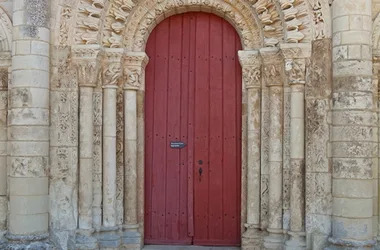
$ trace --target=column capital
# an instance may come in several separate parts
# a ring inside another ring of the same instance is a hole
[[[124,50],[119,48],[107,48],[102,51],[102,75],[103,87],[106,86],[113,86],[117,87],[118,80],[119,80],[122,75],[121,61],[124,53]]]
[[[146,66],[149,61],[149,58],[145,52],[126,52],[124,56],[124,63],[123,67],[124,67],[123,73],[124,81],[124,89],[138,90],[141,86],[144,71]]]
[[[285,73],[287,76],[290,85],[297,85],[301,84],[304,85],[306,81],[306,58],[311,58],[311,44],[281,44],[280,46],[281,52],[285,60]]]
[[[238,51],[239,61],[242,67],[242,73],[244,85],[247,89],[250,88],[260,88],[261,86],[261,58],[258,50],[254,50],[250,51],[240,50],[242,51]]]
[[[100,64],[98,58],[100,51],[100,45],[79,45],[77,46],[73,46],[71,52],[73,60],[74,65],[75,69],[76,67],[79,86],[84,87],[95,87],[97,82],[100,68]]]
[[[283,86],[283,57],[278,48],[262,48],[264,49],[260,49],[260,54],[262,58],[263,68],[263,76],[265,83],[268,87],[277,86]]]

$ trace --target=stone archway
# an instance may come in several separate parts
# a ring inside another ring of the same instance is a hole
[[[128,29],[127,33],[135,35],[125,38],[126,54],[124,60],[125,94],[128,98],[128,103],[132,102],[138,105],[128,111],[125,122],[126,126],[125,130],[130,132],[127,136],[132,139],[126,140],[125,149],[136,148],[133,155],[125,151],[127,158],[126,162],[133,163],[126,165],[127,172],[133,174],[126,178],[126,197],[129,197],[129,203],[125,218],[134,218],[128,222],[130,229],[139,228],[139,232],[143,235],[144,201],[144,119],[145,77],[144,73],[148,58],[144,51],[146,42],[150,32],[158,22],[169,16],[190,11],[202,11],[214,13],[225,18],[234,26],[241,38],[244,50],[239,52],[239,60],[242,66],[243,82],[242,80],[243,103],[242,131],[243,135],[242,146],[242,193],[241,216],[243,233],[245,227],[259,230],[260,224],[260,135],[261,131],[260,120],[261,109],[260,111],[261,65],[259,51],[253,49],[261,47],[261,40],[254,40],[260,33],[253,19],[249,19],[251,23],[246,23],[240,12],[232,12],[231,6],[222,1],[211,1],[207,4],[199,4],[189,3],[178,6],[176,0],[166,5],[152,4],[147,8],[136,6],[136,12],[132,14],[131,25]],[[255,165],[248,170],[248,178],[252,179],[247,187],[247,164]],[[251,216],[247,222],[247,208]],[[247,154],[248,147],[251,153],[248,159]],[[138,130],[134,130],[136,125],[132,120],[136,121]],[[153,19],[152,13],[157,14]]]

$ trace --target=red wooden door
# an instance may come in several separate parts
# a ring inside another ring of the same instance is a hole
[[[148,41],[146,50],[150,60],[146,70],[145,123],[145,244],[156,244],[240,245],[241,126],[241,70],[237,57],[237,52],[241,47],[240,40],[233,27],[221,18],[211,14],[201,13],[187,13],[167,18],[154,29]],[[171,142],[183,142],[187,145],[182,148],[171,148]]]

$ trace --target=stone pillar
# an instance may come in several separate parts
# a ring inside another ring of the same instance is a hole
[[[138,223],[137,199],[138,195],[137,184],[137,92],[143,84],[144,80],[144,71],[148,61],[148,57],[145,52],[129,52],[125,55],[124,66],[124,75],[125,79],[124,92],[124,127],[124,135],[125,141],[124,145],[125,165],[125,185],[124,224],[123,246],[129,249],[140,249],[142,242],[140,233],[138,233]]]
[[[269,249],[282,249],[283,245],[282,210],[282,182],[283,178],[282,171],[283,132],[282,134],[283,119],[283,59],[278,49],[276,48],[266,48],[259,50],[263,59],[263,74],[264,80],[269,89],[269,112],[270,116],[269,139],[269,219],[268,229],[269,235],[264,238],[264,248]]]
[[[103,70],[102,74],[103,76],[103,226],[101,230],[102,231],[98,238],[100,247],[109,249],[112,248],[118,248],[120,244],[120,236],[117,234],[118,228],[116,221],[116,155],[116,125],[117,121],[116,116],[116,104],[117,84],[122,72],[121,71],[121,59],[123,55],[123,49],[106,49],[104,53]]]
[[[8,102],[8,77],[9,73],[8,71],[8,67],[1,67],[0,70],[0,249],[3,239],[5,232],[6,234],[7,226],[8,201],[7,192],[7,124]]]
[[[13,29],[12,84],[9,89],[10,94],[9,98],[10,102],[8,118],[9,132],[9,153],[8,168],[9,198],[9,214],[8,233],[7,237],[10,242],[10,248],[22,249],[34,241],[40,242],[32,248],[41,249],[49,249],[49,245],[42,242],[49,237],[48,221],[49,213],[49,194],[48,190],[49,158],[49,57],[50,30],[49,17],[50,8],[48,0],[14,0],[13,5]],[[12,246],[14,242],[17,246]]]
[[[247,144],[247,190],[246,194],[247,214],[247,221],[245,224],[246,230],[242,238],[242,249],[247,250],[261,250],[260,210],[260,198],[261,194],[260,189],[260,174],[261,136],[261,59],[258,51],[239,51],[239,60],[242,67],[243,75],[243,85],[247,90],[247,136],[248,139]]]
[[[375,242],[373,238],[373,177],[377,154],[377,136],[374,129],[377,125],[375,111],[376,105],[373,98],[371,34],[372,26],[371,12],[372,4],[370,0],[335,0],[332,4],[333,32],[333,102],[332,122],[333,126],[332,135],[333,199],[332,236],[329,240],[331,244],[327,249],[363,249],[373,249]]]
[[[379,95],[380,90],[379,86],[380,66],[380,55],[379,51],[374,51],[373,60],[373,73],[374,87],[377,87],[375,95],[375,100],[377,103],[377,107],[378,129],[378,159],[380,159],[380,132],[379,134],[380,128],[380,93]],[[378,198],[379,180],[379,166],[378,164],[377,167],[377,176],[374,176],[374,180],[376,181],[376,184],[374,184],[375,191],[377,195],[374,198],[374,209],[377,208],[374,212],[375,217],[374,224],[376,228],[376,236],[378,244],[379,244],[380,238],[380,223],[379,210],[380,208],[378,202],[379,202]],[[378,163],[379,164],[379,160]]]
[[[311,54],[311,46],[308,44],[281,44],[282,53],[285,59],[285,70],[291,90],[290,121],[290,231],[288,231],[290,238],[285,244],[285,249],[291,250],[302,249],[306,249],[305,216],[305,135],[305,94],[306,72],[306,58],[310,58]]]
[[[78,207],[79,213],[79,225],[77,239],[77,248],[94,249],[97,247],[96,239],[91,236],[94,231],[93,226],[92,208],[93,200],[93,145],[94,141],[93,134],[94,129],[93,108],[93,91],[98,79],[99,63],[97,58],[100,50],[98,45],[84,46],[79,46],[79,45],[73,48],[73,61],[76,65],[79,85],[79,164],[79,203]]]

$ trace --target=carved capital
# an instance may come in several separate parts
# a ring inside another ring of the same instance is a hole
[[[304,59],[285,59],[285,72],[288,77],[289,81],[289,84],[305,84],[306,80],[306,60]]]
[[[283,84],[283,58],[278,48],[265,48],[260,50],[260,52],[263,62],[263,76],[265,83],[268,87],[275,86],[282,86]]]
[[[259,54],[258,51],[238,51],[239,61],[242,67],[242,71],[244,86],[247,88],[260,88],[261,86],[261,59]]]
[[[80,86],[84,86],[95,87],[97,82],[100,68],[100,64],[98,58],[100,50],[99,46],[76,46],[72,48],[73,66],[76,68],[77,72],[78,81]]]
[[[124,63],[123,67],[124,69],[123,73],[124,79],[124,88],[127,89],[133,89],[138,90],[141,86],[144,75],[145,68],[149,60],[149,59],[145,52],[127,52],[124,56]]]
[[[281,44],[280,48],[284,58],[285,58],[285,72],[288,78],[290,84],[305,84],[306,80],[306,59],[311,57],[311,44]]]
[[[120,78],[122,74],[121,61],[122,58],[124,53],[123,49],[105,49],[102,54],[103,63],[102,64],[103,67],[102,72],[102,76],[103,86],[108,85],[112,85],[116,86],[118,81]]]

